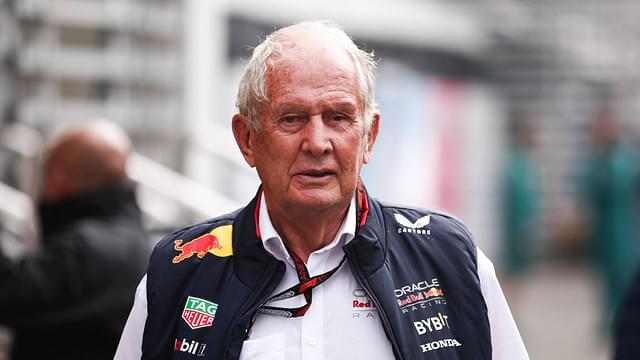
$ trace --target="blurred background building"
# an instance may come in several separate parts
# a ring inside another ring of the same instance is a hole
[[[132,177],[139,183],[141,203],[155,240],[170,229],[235,208],[252,197],[258,181],[237,150],[229,127],[242,65],[253,47],[274,28],[306,19],[332,19],[342,25],[365,48],[374,50],[380,60],[376,94],[382,116],[382,129],[370,164],[363,170],[364,181],[376,196],[390,201],[446,210],[463,219],[505,279],[506,290],[533,359],[607,359],[609,339],[599,329],[605,320],[596,268],[585,259],[589,220],[580,187],[582,168],[590,148],[589,124],[600,109],[610,108],[632,145],[637,145],[640,128],[640,42],[640,4],[632,0],[595,1],[551,0],[533,2],[520,0],[450,1],[421,0],[369,1],[183,0],[0,0],[0,216],[4,251],[17,256],[37,244],[31,200],[37,190],[34,173],[43,138],[62,123],[96,117],[110,118],[124,126],[134,139],[137,153],[130,163]],[[535,139],[530,155],[537,172],[537,213],[532,220],[530,252],[532,267],[520,278],[512,278],[505,265],[504,165],[512,152],[509,128],[526,121]]]

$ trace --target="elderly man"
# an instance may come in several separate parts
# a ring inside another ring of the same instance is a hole
[[[136,286],[144,274],[150,249],[132,186],[128,183],[125,167],[130,147],[129,139],[119,127],[104,121],[92,121],[56,136],[46,147],[44,162],[41,202],[39,212],[43,247],[16,262],[0,256],[0,323],[13,329],[15,334],[12,350],[11,359],[112,359],[134,297]]]
[[[250,204],[238,211],[174,232],[157,245],[116,354],[116,359],[167,359],[171,358],[244,359],[526,359],[527,355],[494,274],[491,263],[477,250],[463,224],[447,215],[384,204],[370,197],[359,180],[360,168],[367,163],[378,132],[380,116],[375,107],[373,93],[375,64],[372,55],[357,48],[346,34],[332,23],[308,22],[277,30],[255,49],[242,78],[238,95],[239,113],[232,118],[233,133],[246,162],[256,169],[263,184]]]

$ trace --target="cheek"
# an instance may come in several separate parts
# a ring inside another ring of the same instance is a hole
[[[258,174],[263,181],[268,181],[273,184],[285,182],[292,159],[290,152],[287,152],[286,149],[281,146],[267,146],[269,145],[261,147],[259,155],[257,155],[258,163],[256,167]]]
[[[367,144],[358,137],[354,136],[350,141],[345,143],[343,149],[344,149],[343,153],[345,160],[347,157],[350,164],[351,162],[353,166],[360,166],[367,156],[367,152],[365,150]]]
[[[365,156],[362,150],[363,149],[350,147],[350,148],[344,150],[340,157],[341,158],[342,166],[343,171],[348,172],[355,172],[357,176],[362,165],[364,157]]]
[[[272,136],[265,135],[260,136],[256,142],[256,151],[257,153],[256,157],[258,157],[260,161],[264,165],[268,164],[272,166],[278,162],[278,158],[282,156],[283,152],[282,149],[283,145],[276,139]]]

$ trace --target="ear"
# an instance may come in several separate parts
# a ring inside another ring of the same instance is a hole
[[[380,113],[377,112],[373,114],[373,119],[371,128],[367,137],[366,146],[363,156],[363,163],[366,164],[368,163],[372,149],[378,134],[379,129],[379,125],[381,117]]]
[[[45,169],[42,183],[42,187],[40,197],[46,201],[59,201],[73,194],[72,184],[69,178],[63,170],[58,166],[50,166]]]
[[[232,119],[232,130],[237,144],[245,160],[250,167],[255,167],[255,159],[254,155],[255,145],[255,131],[251,125],[249,119],[240,114],[235,114]]]

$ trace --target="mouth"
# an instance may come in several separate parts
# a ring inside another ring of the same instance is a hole
[[[335,173],[328,171],[307,171],[305,172],[301,172],[300,175],[314,177],[322,177],[332,175]]]
[[[335,172],[327,169],[309,169],[311,170],[306,170],[298,172],[296,175],[305,179],[312,180],[321,180],[335,175]]]

